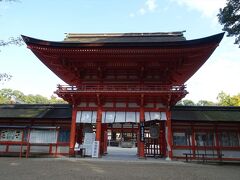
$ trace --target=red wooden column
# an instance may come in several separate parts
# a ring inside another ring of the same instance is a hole
[[[172,149],[172,138],[173,140],[172,135],[172,127],[171,118],[171,114],[170,110],[167,110],[166,113],[167,120],[166,121],[166,125],[167,133],[166,131],[167,135],[166,133],[167,138],[166,136],[167,140],[167,156],[168,154],[167,159],[170,160],[171,160],[173,156]]]
[[[145,119],[144,110],[144,106],[141,106],[140,109],[140,118],[139,133],[139,137],[138,147],[139,153],[138,151],[139,155],[139,158],[145,158],[144,147],[144,125]]]
[[[166,124],[164,121],[161,123],[162,127],[162,149],[163,157],[164,157],[168,156],[166,154],[166,144],[167,146],[166,139],[166,131],[165,133],[166,128]]]
[[[216,124],[214,128],[215,130],[216,144],[216,148],[218,156],[219,158],[221,153],[221,149],[220,138],[219,140],[220,136],[219,138],[220,133],[219,132],[218,127]],[[214,149],[215,151],[215,148]]]
[[[99,141],[99,154],[101,155],[102,150],[101,145],[101,136],[102,132],[101,134],[102,127],[101,129],[102,123],[102,106],[100,105],[98,105],[97,115],[96,124],[96,141]]]
[[[72,110],[72,117],[71,126],[70,141],[69,150],[69,154],[70,156],[74,156],[75,152],[74,153],[74,148],[76,141],[75,143],[76,135],[76,121],[77,109],[75,105],[73,105]]]
[[[191,140],[193,140],[189,143],[193,143],[190,145],[192,145],[191,149],[192,148],[193,157],[195,160],[196,156],[196,153],[195,155],[196,151],[195,137],[195,131],[194,126],[195,125],[191,124]]]
[[[81,122],[76,128],[76,141],[78,144],[82,144],[83,142],[83,125]]]
[[[106,124],[102,124],[102,128],[101,141],[101,154],[107,154],[107,150],[108,136],[107,132],[108,126],[108,124],[104,123]]]
[[[166,155],[166,148],[165,133],[165,123],[162,123],[165,121],[161,121],[163,122],[160,122],[160,129],[159,130],[160,134],[159,135],[160,149],[161,154],[165,157]]]

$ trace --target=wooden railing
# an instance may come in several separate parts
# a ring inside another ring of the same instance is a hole
[[[148,85],[144,84],[144,85],[122,84],[121,85],[117,84],[100,84],[102,85],[94,84],[85,84],[77,87],[75,86],[62,85],[58,85],[58,89],[57,92],[155,92],[185,92],[185,85],[174,86],[168,85],[151,85],[153,84]]]

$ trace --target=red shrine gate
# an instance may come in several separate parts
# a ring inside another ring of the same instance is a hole
[[[182,32],[174,32],[170,33],[137,33],[115,34],[68,34],[63,42],[59,42],[45,41],[23,36],[24,41],[37,57],[50,69],[63,80],[69,84],[68,86],[58,86],[56,93],[60,97],[72,104],[72,117],[70,141],[70,155],[74,155],[74,146],[76,142],[82,143],[82,136],[85,126],[92,124],[95,126],[96,138],[100,145],[99,151],[101,156],[106,151],[107,137],[108,130],[114,133],[119,132],[126,133],[130,130],[137,143],[139,157],[152,156],[163,156],[172,157],[172,136],[171,113],[170,108],[183,98],[187,93],[184,84],[201,66],[205,62],[215,49],[223,37],[223,33],[205,38],[194,40],[186,40]],[[128,124],[132,124],[132,128],[122,127]],[[119,123],[121,127],[116,127]]]
[[[56,93],[60,96],[66,98],[72,98],[76,100],[84,98],[85,102],[79,102],[77,107],[74,107],[71,131],[71,137],[75,137],[77,126],[76,122],[79,123],[89,123],[96,124],[96,140],[100,142],[100,154],[104,154],[106,150],[107,139],[106,136],[107,131],[110,124],[123,123],[121,124],[131,123],[135,123],[135,127],[130,129],[136,136],[138,151],[140,157],[144,157],[145,155],[156,156],[166,156],[166,145],[167,143],[165,137],[165,126],[170,127],[170,112],[162,102],[175,103],[183,96],[187,93],[184,89],[184,86],[166,86],[148,85],[148,87],[143,86],[131,85],[122,86],[116,85],[109,85],[104,87],[91,85],[89,90],[87,85],[79,91],[76,87],[60,86]],[[129,128],[117,128],[111,127],[111,131],[120,131],[125,132],[129,131]],[[70,143],[70,148],[73,150],[75,143],[75,138],[71,138]],[[150,134],[150,129],[154,127],[156,137],[152,137]],[[165,99],[166,94],[169,99]],[[167,132],[171,134],[171,131]],[[156,132],[156,127],[158,128]],[[82,131],[80,127],[80,132]]]

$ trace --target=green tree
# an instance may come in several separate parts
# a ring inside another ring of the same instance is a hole
[[[239,44],[240,46],[240,0],[227,0],[226,6],[222,9],[222,8],[219,10],[218,19],[221,25],[224,25],[223,30],[227,32],[227,36],[235,36],[235,44]]]
[[[0,101],[0,103],[12,103],[14,101],[24,102],[25,96],[21,91],[9,89],[1,89],[0,92],[0,96],[2,101]]]
[[[52,95],[49,101],[51,105],[52,104],[66,104],[67,102],[62,99],[60,99]]]
[[[6,41],[7,40],[3,41],[5,40],[0,40],[0,46],[17,45],[19,46],[23,45],[23,41],[21,37],[13,38],[15,37],[11,37]]]
[[[196,104],[191,100],[185,99],[187,100],[183,100],[183,105],[186,106],[194,106]]]
[[[12,77],[13,76],[6,73],[0,73],[0,82],[4,82],[9,81]]]
[[[0,95],[0,104],[9,104],[10,102],[10,100],[5,97]]]
[[[33,104],[59,104],[68,103],[61,99],[59,99],[53,96],[49,99],[41,95],[35,95],[29,94],[31,95],[26,95],[20,91],[16,90],[8,89],[1,89],[0,92],[0,104],[18,103]]]
[[[195,103],[191,100],[186,99],[184,100],[179,101],[176,105],[179,106],[195,106]]]
[[[214,102],[206,100],[199,100],[196,105],[199,106],[212,106],[216,105]]]
[[[23,41],[22,38],[18,37],[17,38],[11,37],[7,40],[1,40],[0,38],[0,47],[11,45],[16,45],[20,46],[23,45]],[[0,82],[2,82],[10,80],[12,77],[11,75],[4,73],[0,73]],[[18,0],[0,0],[0,2],[13,2]]]
[[[47,98],[40,95],[35,95],[29,94],[31,95],[27,95],[24,102],[28,104],[49,104],[49,102]]]
[[[218,105],[223,106],[240,106],[240,93],[236,95],[230,96],[231,95],[224,93],[226,92],[220,92],[217,97],[218,101]]]
[[[21,37],[13,38],[15,37],[11,37],[7,40],[0,40],[0,47],[5,46],[12,45],[16,45],[20,46],[23,45],[23,41]],[[0,2],[16,2],[20,0],[18,0],[0,0]]]

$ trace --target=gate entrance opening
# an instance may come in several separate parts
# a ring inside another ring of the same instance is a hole
[[[120,123],[106,123],[101,125],[102,132],[100,146],[100,154],[102,155],[118,157],[130,156],[135,157],[139,156],[139,143],[141,136],[140,124],[131,122],[122,122]],[[144,124],[144,135],[143,133],[144,141],[144,156],[149,157],[160,158],[165,156],[166,147],[165,132],[165,121],[155,120],[150,121],[146,121]],[[93,134],[92,138],[96,139],[96,124],[84,123],[77,123],[76,130],[76,143],[82,145],[85,150],[85,155],[92,156],[92,152],[90,152],[92,147],[88,147],[88,142],[91,140],[87,140],[89,134]]]
[[[164,121],[155,120],[151,121],[145,122],[145,130],[144,135],[145,133],[144,150],[145,154],[147,157],[151,157],[158,158],[165,157],[166,153],[166,148],[165,129],[165,123]]]

